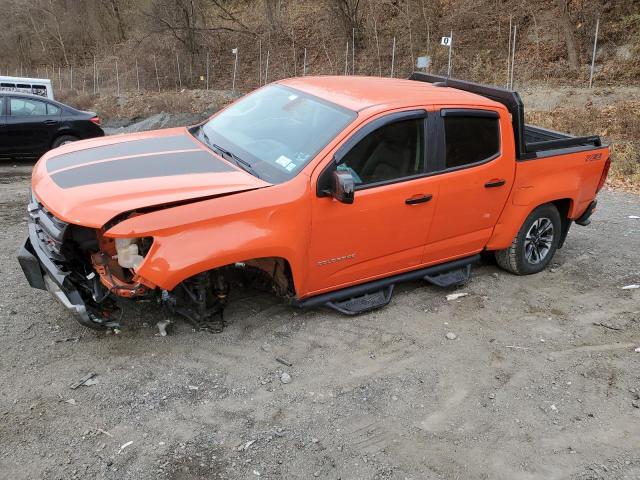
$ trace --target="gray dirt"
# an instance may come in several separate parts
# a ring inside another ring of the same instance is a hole
[[[325,310],[298,311],[261,292],[239,291],[227,312],[228,326],[221,335],[196,332],[175,317],[166,337],[158,336],[155,323],[168,317],[154,305],[144,304],[124,314],[128,328],[116,335],[97,334],[80,326],[47,293],[29,288],[14,258],[26,231],[25,214],[31,165],[0,164],[0,479],[247,479],[251,478],[412,479],[640,479],[640,352],[640,290],[621,290],[622,286],[640,282],[640,219],[640,197],[604,191],[591,227],[573,227],[565,247],[557,254],[551,269],[535,276],[517,277],[501,271],[488,260],[474,269],[471,282],[459,291],[470,294],[455,301],[446,301],[448,291],[417,282],[401,286],[388,308],[351,319]],[[92,371],[98,383],[71,390],[70,385]],[[283,384],[284,371],[292,378]]]

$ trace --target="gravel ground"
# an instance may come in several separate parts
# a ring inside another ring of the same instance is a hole
[[[325,310],[297,311],[260,292],[236,292],[227,316],[231,323],[221,335],[195,332],[175,317],[168,337],[157,336],[156,322],[167,317],[149,303],[124,314],[129,327],[117,335],[97,334],[81,327],[46,293],[28,288],[14,255],[26,231],[25,213],[31,165],[0,165],[0,479],[248,479],[252,478],[411,479],[640,479],[640,352],[640,290],[622,290],[621,286],[640,283],[640,219],[640,197],[604,191],[591,227],[574,227],[550,270],[525,278],[504,273],[488,260],[474,269],[470,283],[459,291],[470,294],[455,301],[446,301],[448,291],[417,282],[400,286],[389,308],[351,319]],[[91,371],[98,383],[73,390],[69,386]],[[290,384],[280,381],[283,371],[291,376]],[[291,368],[275,361],[275,357],[287,359]]]

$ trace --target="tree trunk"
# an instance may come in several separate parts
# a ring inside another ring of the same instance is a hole
[[[568,0],[556,0],[560,15],[559,18],[560,26],[564,32],[568,59],[570,69],[574,71],[578,69],[578,56],[575,37],[574,34],[574,27],[571,21],[568,10]]]
[[[126,40],[126,37],[124,24],[118,5],[117,0],[111,0],[110,4],[117,23],[118,29],[119,40],[122,41]]]

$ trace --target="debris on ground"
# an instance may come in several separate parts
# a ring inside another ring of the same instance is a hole
[[[118,452],[119,455],[125,448],[126,448],[132,444],[133,444],[133,441],[129,441],[127,442],[121,446]]]
[[[287,384],[291,383],[292,379],[290,375],[286,372],[283,372],[280,377],[280,379],[283,384]]]
[[[236,449],[239,451],[245,451],[253,445],[256,441],[255,439],[253,440],[251,440],[241,445]]]
[[[640,219],[640,216],[635,215],[631,215],[627,217],[630,219]]]
[[[157,327],[159,331],[159,335],[164,337],[167,336],[167,328],[170,324],[172,322],[168,319],[164,319],[166,320],[162,320],[157,323]]]
[[[623,330],[623,328],[605,323],[603,322],[593,322],[594,327],[595,326],[600,326],[609,329],[618,331]]]
[[[630,284],[632,285],[627,285],[622,287],[623,290],[639,289],[640,288],[640,284]]]
[[[75,383],[71,385],[70,389],[74,390],[83,385],[87,385],[87,382],[97,375],[96,374],[95,372],[90,372]],[[91,383],[88,385],[92,385],[95,383]]]
[[[458,299],[470,295],[467,293],[454,293],[446,296],[446,299],[449,301],[453,301]]]
[[[278,357],[276,357],[275,360],[280,363],[288,367],[292,367],[293,365],[293,364],[282,358]]]
[[[77,342],[80,340],[80,337],[78,336],[74,337],[69,337],[61,339],[58,339],[54,340],[54,343]]]
[[[454,340],[458,337],[457,336],[456,334],[452,332],[447,332],[449,333],[446,333],[445,337],[450,340]]]
[[[72,398],[65,401],[65,403],[67,403],[71,405],[76,406],[77,404],[76,400]]]

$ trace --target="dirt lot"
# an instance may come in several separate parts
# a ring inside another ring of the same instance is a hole
[[[488,261],[474,270],[471,282],[461,290],[470,295],[449,303],[444,290],[418,283],[401,286],[388,309],[350,319],[328,311],[297,311],[260,292],[237,292],[226,317],[232,322],[221,335],[195,332],[177,318],[168,337],[156,336],[155,323],[166,316],[152,304],[124,314],[129,327],[117,335],[96,334],[79,326],[47,293],[28,288],[14,255],[26,232],[25,215],[31,165],[0,165],[0,479],[193,479],[306,478],[379,479],[640,479],[640,352],[640,290],[621,290],[622,286],[640,282],[640,218],[640,197],[610,192],[602,192],[600,207],[590,227],[574,227],[550,270],[527,278],[507,275]],[[69,386],[91,371],[98,383],[73,390]],[[286,370],[292,382],[284,385],[279,377]],[[288,368],[274,360],[279,356],[294,364]],[[449,331],[458,335],[454,341],[444,337]]]

